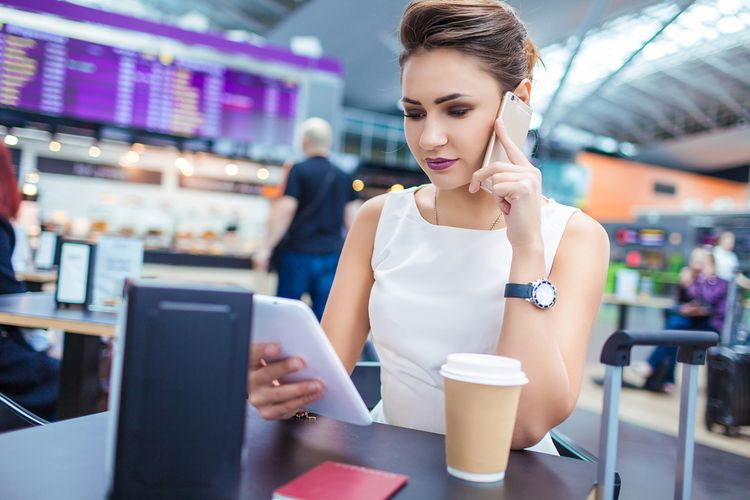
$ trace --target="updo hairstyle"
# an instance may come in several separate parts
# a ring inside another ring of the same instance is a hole
[[[525,78],[532,79],[534,69],[539,59],[538,49],[527,33],[526,27],[511,7],[502,0],[413,0],[406,8],[400,26],[400,39],[403,49],[399,58],[401,69],[410,57],[420,52],[440,48],[450,48],[478,58],[487,70],[499,83],[503,92],[514,90]]]

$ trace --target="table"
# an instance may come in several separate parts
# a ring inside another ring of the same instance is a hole
[[[48,271],[39,271],[17,272],[16,275],[16,279],[25,283],[27,290],[31,292],[41,292],[44,285],[50,283],[56,283],[57,277],[57,271],[53,270]]]
[[[89,414],[95,412],[99,388],[98,370],[101,347],[101,337],[110,337],[115,335],[116,313],[96,312],[80,309],[57,309],[53,293],[32,292],[28,293],[0,295],[0,324],[31,328],[62,329],[65,333],[60,379],[58,418],[63,419]]]
[[[612,294],[605,294],[602,300],[602,304],[610,304],[618,306],[617,326],[617,330],[625,330],[627,327],[627,322],[628,310],[630,306],[658,308],[659,309],[671,309],[675,304],[675,300],[668,297],[642,296],[638,296],[632,299],[624,299]]]
[[[355,426],[320,417],[316,422],[267,422],[250,407],[245,444],[249,452],[242,480],[240,499],[270,499],[274,489],[325,460],[333,460],[406,474],[409,478],[407,485],[395,495],[395,499],[542,499],[585,499],[592,490],[596,477],[596,463],[530,452],[512,452],[505,482],[484,485],[465,482],[447,475],[444,462],[444,439],[442,435],[378,424],[367,427]],[[105,446],[109,412],[0,435],[0,497],[4,500],[70,499],[83,500],[102,500],[106,493]]]

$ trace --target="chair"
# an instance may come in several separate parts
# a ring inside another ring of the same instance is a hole
[[[597,461],[596,457],[587,450],[579,446],[569,437],[558,430],[554,429],[549,432],[553,442],[553,443],[560,456],[582,460],[589,462],[595,462]]]
[[[49,422],[35,415],[22,407],[1,393],[0,394],[0,433],[30,427],[49,424]]]
[[[598,461],[596,457],[587,450],[579,446],[569,437],[556,429],[552,429],[550,435],[554,445],[561,457],[571,458],[594,463]],[[614,500],[618,500],[621,487],[621,479],[619,473],[615,472],[614,491]]]
[[[351,375],[352,381],[360,394],[368,409],[373,409],[381,399],[380,366],[380,362],[376,361],[358,361]]]

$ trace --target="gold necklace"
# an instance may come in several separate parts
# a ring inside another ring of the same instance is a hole
[[[438,219],[437,204],[437,190],[435,190],[434,197],[434,213],[435,225],[439,225]],[[502,217],[503,215],[502,209],[490,227],[490,231],[494,230],[495,227]]]

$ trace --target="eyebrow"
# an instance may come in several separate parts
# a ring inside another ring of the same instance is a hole
[[[439,97],[434,100],[434,104],[440,104],[452,100],[463,97],[471,97],[471,96],[459,93],[455,93],[440,97]],[[417,105],[421,105],[421,102],[407,97],[402,97],[402,102]]]

